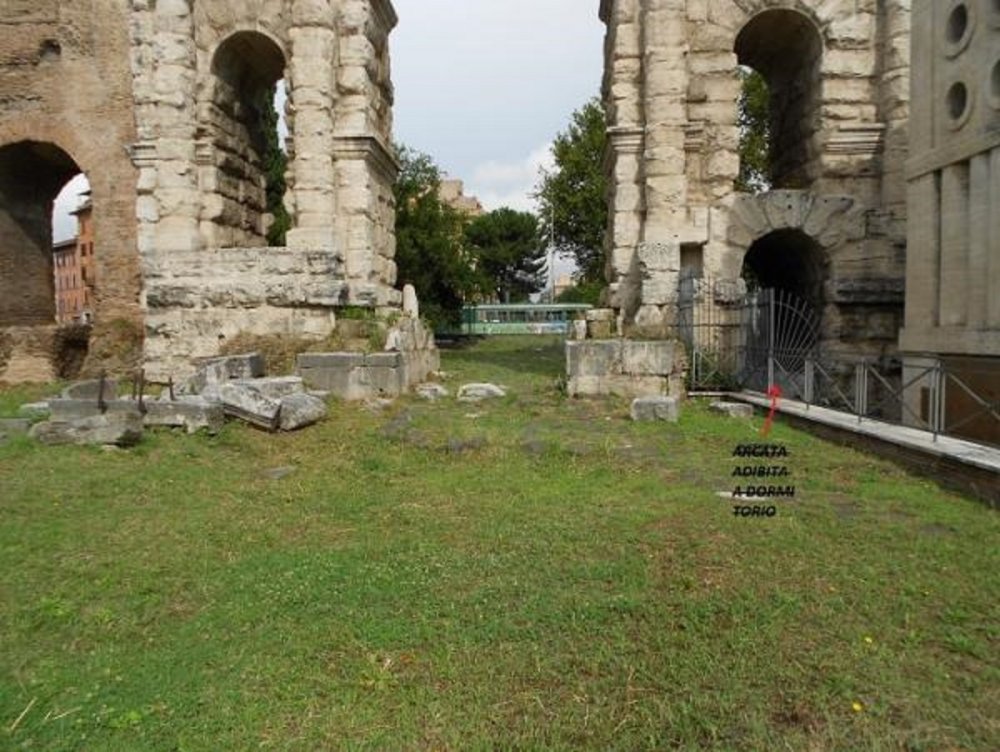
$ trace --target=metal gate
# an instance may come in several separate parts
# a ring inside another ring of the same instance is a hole
[[[819,316],[810,304],[787,291],[772,289],[748,291],[743,280],[713,281],[707,278],[685,275],[680,278],[678,302],[678,334],[687,346],[690,357],[689,388],[693,390],[738,389],[766,391],[771,384],[778,384],[788,396],[801,395],[804,389],[802,378],[806,361],[816,356],[820,332]]]

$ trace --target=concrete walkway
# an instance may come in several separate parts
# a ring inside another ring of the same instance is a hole
[[[936,440],[930,432],[866,418],[862,419],[847,413],[791,400],[781,399],[778,409],[779,413],[890,444],[937,458],[959,463],[983,471],[995,473],[1000,477],[1000,449],[994,448],[968,441],[939,435]],[[766,409],[770,409],[770,399],[762,394],[750,392],[741,392],[728,394],[729,399],[745,402]]]

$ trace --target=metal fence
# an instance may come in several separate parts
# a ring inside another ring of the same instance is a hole
[[[971,359],[941,358],[906,361],[894,356],[878,358],[825,353],[821,349],[819,316],[809,304],[786,292],[775,290],[748,291],[742,280],[719,281],[685,275],[679,282],[677,335],[687,346],[689,357],[688,387],[692,391],[745,390],[765,393],[777,384],[786,398],[848,413],[860,420],[878,420],[926,430],[935,436],[947,435],[1000,446],[1000,368]]]

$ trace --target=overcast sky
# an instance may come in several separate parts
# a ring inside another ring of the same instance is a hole
[[[467,195],[477,195],[489,210],[505,205],[520,209],[532,209],[530,194],[538,180],[538,168],[548,162],[548,147],[555,135],[567,126],[571,113],[600,91],[603,27],[598,18],[598,0],[393,0],[401,21],[390,39],[395,90],[395,141],[430,154],[441,168],[451,176],[465,181]],[[78,205],[78,193],[86,185],[76,180],[57,203],[55,235],[57,240],[72,237],[76,226],[66,213]]]

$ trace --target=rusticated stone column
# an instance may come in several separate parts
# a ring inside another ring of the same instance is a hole
[[[336,69],[338,62],[338,42],[335,24],[336,10],[331,0],[304,0],[292,4],[293,21],[290,29],[291,57],[289,68],[290,89],[295,110],[292,137],[294,152],[289,170],[290,186],[288,201],[295,227],[287,233],[287,245],[293,248],[329,249],[336,248],[335,216],[337,212],[332,146],[335,127]]]

